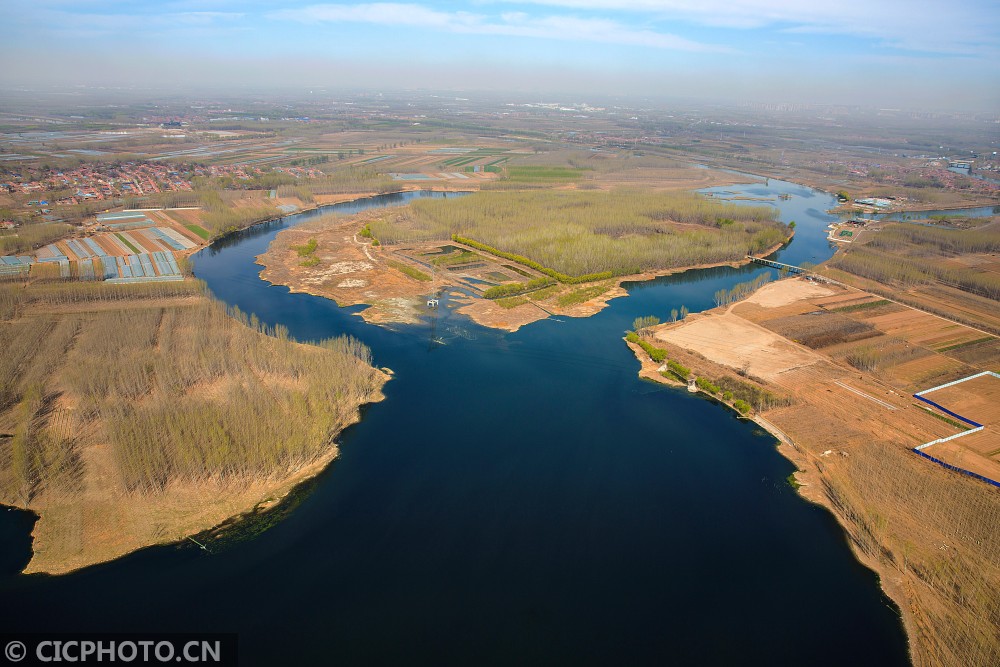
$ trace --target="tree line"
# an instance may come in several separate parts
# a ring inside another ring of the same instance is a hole
[[[750,281],[738,283],[729,290],[721,289],[714,293],[714,299],[716,306],[721,306],[726,305],[740,301],[748,297],[770,281],[771,277],[769,273],[762,273]]]
[[[830,266],[881,283],[893,283],[905,286],[912,286],[939,282],[987,298],[1000,301],[1000,278],[997,274],[973,268],[952,268],[921,258],[885,252],[878,249],[871,249],[864,246],[859,246],[836,255],[829,262]]]

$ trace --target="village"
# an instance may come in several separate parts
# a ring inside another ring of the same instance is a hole
[[[97,201],[170,192],[191,192],[193,178],[215,178],[226,177],[238,180],[249,181],[267,172],[285,173],[297,178],[322,176],[322,172],[310,167],[284,166],[265,168],[248,165],[207,165],[180,163],[176,164],[138,160],[122,162],[88,162],[71,169],[51,169],[45,166],[0,167],[0,190],[12,194],[56,194],[58,198],[28,200],[28,206],[43,207],[53,205],[73,205],[89,200]]]

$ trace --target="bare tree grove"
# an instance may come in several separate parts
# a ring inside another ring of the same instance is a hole
[[[201,293],[201,287],[192,281],[168,286],[117,286],[81,283],[0,286],[0,434],[0,501],[24,506],[48,486],[71,492],[84,476],[82,449],[107,444],[114,462],[115,484],[124,492],[155,493],[174,479],[195,480],[208,477],[234,482],[284,475],[323,456],[343,427],[355,420],[359,406],[376,398],[385,376],[372,367],[369,348],[347,336],[306,345],[290,340],[285,330],[264,328],[255,318],[227,310]]]

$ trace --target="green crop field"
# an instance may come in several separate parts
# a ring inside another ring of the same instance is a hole
[[[196,234],[204,240],[208,240],[210,236],[209,232],[200,226],[196,224],[185,224],[184,226],[191,231]]]

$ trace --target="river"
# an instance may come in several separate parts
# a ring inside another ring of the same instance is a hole
[[[219,298],[307,340],[349,332],[371,346],[377,364],[395,370],[383,402],[366,407],[362,421],[342,434],[340,459],[298,493],[271,528],[253,537],[236,536],[210,545],[211,555],[187,544],[155,547],[63,577],[0,576],[0,621],[6,631],[55,630],[175,631],[192,629],[239,632],[241,665],[377,664],[550,665],[906,665],[909,659],[898,613],[880,591],[876,576],[856,561],[831,514],[802,500],[784,481],[794,467],[777,453],[772,437],[711,401],[637,378],[638,362],[620,339],[634,318],[686,306],[693,312],[712,307],[713,293],[769,269],[752,267],[699,270],[626,286],[631,293],[591,318],[543,320],[512,334],[483,329],[451,311],[448,298],[424,326],[374,327],[329,301],[260,282],[254,260],[280,230],[316,215],[306,212],[248,230],[199,253],[193,269]],[[821,262],[833,253],[825,237],[833,197],[799,185],[774,181],[718,189],[754,197],[792,196],[777,203],[784,221],[796,220],[796,238],[776,256],[783,263]],[[417,195],[408,193],[339,207],[343,211],[398,203]],[[17,542],[0,530],[4,548]]]
[[[983,206],[964,208],[911,211],[888,213],[881,213],[877,212],[860,214],[855,217],[881,221],[915,221],[926,220],[938,217],[981,218],[990,217],[1000,213],[1000,207],[994,206]]]

